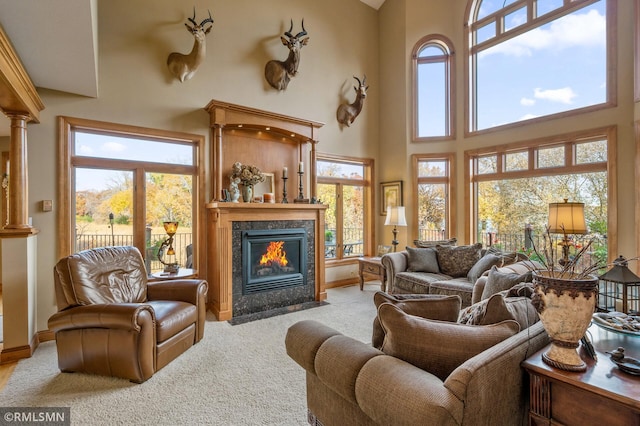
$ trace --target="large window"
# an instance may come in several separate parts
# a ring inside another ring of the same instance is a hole
[[[416,192],[414,217],[418,220],[413,229],[418,229],[418,240],[440,240],[452,237],[450,230],[455,228],[453,221],[454,216],[451,212],[455,211],[453,204],[455,197],[453,193],[455,186],[453,180],[456,174],[451,170],[455,163],[453,154],[437,155],[418,154],[413,157]]]
[[[446,37],[438,35],[433,35],[422,38],[416,45],[412,54],[414,73],[414,140],[423,140],[453,138],[455,126],[453,118],[454,113],[453,98],[454,82],[453,75],[455,68],[453,57],[452,44]]]
[[[528,0],[476,0],[470,8],[469,43],[470,48],[469,109],[470,114],[469,131],[477,131],[527,120],[615,103],[615,72],[606,72],[615,69],[614,58],[608,51],[613,51],[614,39],[615,0],[532,1]]]
[[[317,194],[321,202],[329,206],[325,214],[325,258],[334,260],[352,258],[369,255],[373,241],[369,238],[372,234],[371,212],[372,208],[371,193],[371,183],[372,161],[324,155],[318,155],[317,168]]]
[[[614,215],[610,210],[616,206],[615,195],[611,188],[615,188],[615,149],[615,131],[612,127],[569,135],[497,148],[488,148],[468,153],[473,197],[473,224],[476,240],[488,245],[499,245],[503,250],[512,251],[530,250],[532,240],[540,248],[548,219],[548,204],[564,201],[585,203],[585,217],[589,233],[588,238],[595,237],[596,241],[591,254],[607,261],[607,248],[615,249],[616,239],[615,221],[607,218]],[[534,239],[525,237],[532,234]]]
[[[66,201],[60,223],[64,233],[61,239],[61,256],[94,247],[120,245],[132,245],[138,247],[144,257],[149,273],[163,268],[157,257],[159,247],[167,237],[163,225],[164,221],[177,221],[179,225],[174,240],[175,258],[164,258],[166,262],[177,263],[182,267],[194,267],[197,262],[198,220],[197,205],[203,198],[197,185],[201,181],[199,164],[201,147],[203,139],[199,136],[76,119],[60,118],[64,135],[60,141],[61,157],[63,161],[60,199]]]

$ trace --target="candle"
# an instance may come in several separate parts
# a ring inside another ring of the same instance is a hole
[[[288,171],[287,167],[283,167],[282,176],[283,178],[287,178],[288,176]]]
[[[304,169],[303,162],[299,162],[299,172],[302,173],[303,173]]]

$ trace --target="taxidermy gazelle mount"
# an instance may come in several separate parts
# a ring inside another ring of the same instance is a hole
[[[357,77],[352,77],[358,81],[358,87],[354,86],[354,89],[356,93],[356,99],[352,104],[344,103],[339,106],[337,110],[337,118],[338,122],[346,126],[350,126],[361,112],[366,96],[366,91],[368,90],[368,86],[366,86],[366,76],[365,74],[362,81]]]
[[[167,61],[167,65],[171,73],[182,82],[191,78],[196,72],[199,66],[205,58],[206,50],[206,36],[211,30],[214,22],[209,11],[209,17],[205,19],[199,24],[195,21],[196,16],[195,7],[193,17],[187,20],[193,24],[191,27],[187,22],[185,25],[194,38],[194,44],[190,53],[185,55],[178,52],[174,52],[169,55]],[[206,23],[212,24],[205,28]]]
[[[291,78],[297,74],[300,58],[300,51],[302,47],[308,44],[309,37],[303,38],[307,33],[304,28],[304,18],[302,21],[302,31],[293,36],[291,32],[293,28],[293,22],[291,19],[291,25],[289,30],[283,34],[288,38],[281,37],[282,44],[288,47],[289,51],[289,55],[285,61],[271,60],[265,65],[265,77],[270,86],[280,91],[286,89]]]

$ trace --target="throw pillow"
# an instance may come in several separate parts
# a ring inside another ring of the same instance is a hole
[[[382,303],[378,309],[378,316],[385,332],[385,336],[382,351],[391,356],[401,359],[435,375],[444,381],[453,370],[470,358],[519,332],[519,324],[514,321],[505,321],[497,324],[484,326],[465,325],[454,322],[448,322],[425,319],[409,315],[394,305],[387,303]]]
[[[481,276],[484,272],[489,270],[493,265],[501,266],[503,261],[503,257],[493,253],[489,252],[479,259],[468,272],[467,277],[471,283],[471,284],[475,284],[479,276]]]
[[[408,255],[408,260],[407,271],[414,272],[424,272],[439,273],[439,270],[436,252],[435,248],[413,248],[407,246],[406,248]]]
[[[455,246],[457,242],[457,238],[450,238],[452,239],[444,240],[438,240],[434,241],[424,240],[414,240],[414,244],[416,247],[423,248],[433,248],[437,245],[446,245]]]
[[[524,282],[532,282],[532,272],[530,271],[522,274],[498,271],[497,266],[492,266],[489,272],[487,280],[480,299],[483,300],[498,292],[510,289],[515,285]]]
[[[461,308],[461,297],[456,295],[448,296],[424,294],[400,294],[390,295],[381,291],[374,293],[373,301],[377,309],[383,303],[390,303],[396,306],[408,314],[424,318],[456,322]],[[380,324],[378,317],[376,316],[373,322],[372,344],[375,348],[380,349],[384,340],[384,332]]]
[[[485,325],[498,323],[507,320],[516,320],[520,326],[520,330],[524,330],[535,323],[539,320],[539,316],[529,297],[506,297],[511,290],[501,292],[497,293],[461,311],[458,322],[462,324],[473,325]]]
[[[440,245],[436,246],[437,259],[441,273],[448,275],[454,278],[466,276],[470,270],[480,258],[480,254],[482,247],[482,243],[477,243],[472,245],[458,246],[444,246]]]

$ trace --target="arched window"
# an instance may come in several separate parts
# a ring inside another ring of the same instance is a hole
[[[467,129],[472,132],[539,118],[615,105],[615,78],[614,58],[607,52],[612,51],[615,34],[613,22],[616,0],[531,1],[527,0],[471,0],[469,4],[468,40],[469,44],[469,113]]]
[[[430,35],[421,39],[414,48],[412,55],[414,74],[414,133],[413,137],[414,141],[436,139],[440,140],[453,138],[455,125],[453,103],[454,80],[453,75],[454,69],[452,44],[446,37],[439,35]]]

